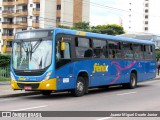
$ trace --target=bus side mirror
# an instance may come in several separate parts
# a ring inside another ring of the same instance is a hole
[[[66,47],[66,43],[62,40],[64,39],[62,37],[61,46],[61,51],[64,51]]]

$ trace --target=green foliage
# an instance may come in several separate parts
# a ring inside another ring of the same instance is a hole
[[[160,50],[156,50],[156,60],[158,61],[160,58]]]
[[[125,33],[123,27],[119,25],[115,24],[104,25],[92,26],[93,27],[89,26],[89,22],[77,22],[79,23],[75,23],[72,27],[60,25],[57,27],[63,28],[72,29],[84,31],[89,32],[98,33],[112,35],[118,35],[123,34]]]
[[[99,25],[94,27],[94,29],[97,29],[99,31],[97,33],[105,34],[112,35],[117,35],[124,34],[125,33],[123,27],[119,25],[114,24],[110,24],[108,25]]]
[[[6,55],[0,54],[0,67],[8,67],[10,64],[10,55]]]
[[[10,71],[8,67],[2,68],[0,66],[0,81],[9,81],[10,79]]]
[[[59,29],[60,28],[72,29],[71,27],[62,25],[58,25]]]
[[[77,22],[79,23],[74,23],[73,29],[80,30],[85,30],[83,31],[88,30],[90,29],[89,22]]]

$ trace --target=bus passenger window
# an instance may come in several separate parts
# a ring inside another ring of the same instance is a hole
[[[107,58],[108,57],[107,46],[107,41],[103,40],[95,39],[93,39],[93,45],[94,57],[97,58]]]
[[[131,43],[123,43],[123,45],[125,52],[125,57],[124,55],[125,59],[133,59],[134,55],[133,57],[133,48]]]
[[[62,58],[66,59],[70,59],[71,58],[70,53],[70,44],[69,43],[65,43],[65,47],[66,46],[64,51],[61,51],[60,48],[60,42],[57,42],[56,45],[56,59],[62,59]]]
[[[75,37],[75,41],[76,51],[76,57],[79,58],[92,57],[93,55],[92,49],[90,45],[90,39],[81,37]]]
[[[123,54],[122,48],[121,44],[123,44],[121,42],[113,41],[108,41],[109,43],[109,58],[114,59],[112,58],[117,59],[121,59]]]
[[[85,51],[84,56],[85,57],[93,57],[93,51],[90,49],[89,49]]]
[[[143,52],[141,48],[141,45],[139,44],[135,44],[133,45],[134,59],[142,59],[143,57]]]

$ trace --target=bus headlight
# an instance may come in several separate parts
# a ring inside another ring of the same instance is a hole
[[[44,79],[42,81],[48,80],[50,77],[52,73],[52,71],[48,72]]]
[[[12,72],[10,72],[11,79],[16,81],[16,80]]]

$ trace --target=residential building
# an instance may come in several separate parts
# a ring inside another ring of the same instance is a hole
[[[127,11],[130,11],[128,12],[127,13],[125,18],[124,16],[123,22],[123,26],[126,31],[133,32],[140,32],[149,33],[160,34],[160,27],[157,26],[160,24],[160,14],[159,16],[160,8],[159,6],[160,2],[159,0],[128,0],[128,6]]]
[[[15,33],[24,30],[34,29],[50,27],[57,27],[59,24],[66,25],[70,26],[77,22],[84,21],[88,22],[89,20],[89,1],[91,0],[1,0],[0,3],[0,53],[2,49],[2,48],[6,43],[7,47],[7,53],[10,53],[12,46],[12,42]]]

